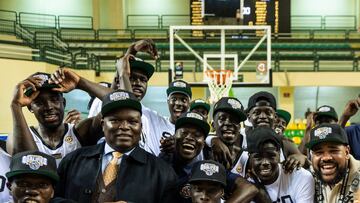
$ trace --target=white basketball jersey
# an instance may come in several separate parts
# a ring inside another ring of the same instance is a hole
[[[12,199],[6,186],[6,184],[7,180],[5,175],[9,170],[10,162],[11,158],[9,154],[8,154],[0,148],[0,188],[0,202],[10,202]]]
[[[291,173],[286,174],[283,170],[281,165],[279,163],[279,176],[275,182],[269,185],[265,185],[266,190],[270,197],[272,202],[285,203],[312,203],[314,200],[314,195],[315,191],[314,186],[314,181],[311,173],[305,169],[301,168],[299,170],[295,170]],[[253,182],[253,180],[249,179],[250,182]]]
[[[74,132],[74,124],[67,124],[66,122],[65,127],[65,133],[61,142],[55,148],[51,148],[50,146],[45,143],[39,134],[34,127],[30,127],[30,131],[37,146],[39,151],[53,156],[56,160],[58,166],[60,162],[64,156],[73,151],[81,147],[81,145]]]

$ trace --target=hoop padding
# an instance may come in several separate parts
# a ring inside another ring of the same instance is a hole
[[[230,70],[208,70],[206,71],[205,72],[205,80],[208,84],[210,95],[209,101],[211,104],[216,103],[219,99],[223,97],[227,97],[232,86],[233,78],[233,72]]]

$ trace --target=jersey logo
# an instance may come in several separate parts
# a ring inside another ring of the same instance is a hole
[[[242,171],[242,166],[240,164],[236,167],[236,171],[240,174]]]
[[[22,163],[29,166],[30,168],[34,170],[38,170],[41,166],[47,165],[47,159],[39,155],[27,155],[22,157]]]
[[[65,142],[69,143],[70,145],[73,141],[73,140],[72,136],[69,135],[65,137]]]
[[[219,171],[219,166],[216,165],[211,163],[203,163],[205,164],[201,164],[200,169],[200,170],[204,171],[206,175],[211,176],[215,173],[218,173]]]

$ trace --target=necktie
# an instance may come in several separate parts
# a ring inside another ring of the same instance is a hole
[[[106,186],[114,180],[116,179],[117,174],[118,170],[118,166],[117,163],[119,159],[122,155],[122,153],[114,151],[112,154],[113,157],[109,163],[106,167],[103,174],[104,185]]]

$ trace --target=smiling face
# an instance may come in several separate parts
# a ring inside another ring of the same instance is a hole
[[[177,122],[176,121],[181,115],[182,114],[188,111],[189,107],[189,98],[187,95],[180,93],[174,93],[170,95],[168,99],[168,106],[170,114],[170,121],[173,123]]]
[[[238,137],[240,133],[240,119],[236,116],[235,115],[228,112],[223,111],[219,111],[215,113],[214,119],[213,126],[216,132],[216,135],[220,137],[220,138],[225,144],[229,144],[230,145],[234,144]]]
[[[263,184],[267,185],[271,184],[275,182],[279,175],[279,167],[278,163],[280,162],[279,149],[277,149],[275,145],[271,142],[265,142],[260,148],[259,152],[254,153],[250,154],[251,168],[252,166],[252,172],[260,179]]]
[[[106,142],[114,149],[120,152],[126,152],[130,150],[135,147],[139,143],[142,125],[141,122],[141,115],[139,111],[128,108],[123,108],[114,110],[105,115],[102,121],[102,127],[105,137]]]
[[[30,105],[29,108],[30,111],[33,112],[36,118],[40,124],[47,128],[56,128],[62,124],[64,116],[64,111],[65,101],[61,93],[49,90],[42,90],[39,94]]]
[[[259,101],[256,106],[251,109],[248,114],[249,121],[251,122],[254,128],[258,127],[259,126],[266,126],[272,128],[273,128],[275,117],[275,110],[270,106],[268,102],[262,101]]]
[[[50,179],[43,176],[31,174],[25,174],[27,175],[22,175],[18,177],[14,177],[9,184],[9,189],[15,203],[46,203],[50,202],[50,200],[54,195],[54,189],[52,183]]]
[[[315,145],[312,149],[313,153],[312,154],[312,161],[313,167],[318,177],[325,183],[329,185],[333,185],[339,182],[344,176],[346,172],[348,165],[349,157],[350,159],[349,152],[349,147],[344,145],[330,142],[326,142]]]
[[[196,156],[200,153],[204,146],[205,135],[203,131],[199,128],[193,125],[185,125],[176,130],[175,134],[176,142],[176,151],[180,158],[185,161],[188,162],[192,161]]]
[[[132,91],[139,101],[145,96],[147,89],[148,77],[144,73],[139,70],[133,69],[135,70],[131,70],[131,73],[129,79],[132,86]]]
[[[283,118],[279,117],[277,118],[276,119],[274,125],[274,129],[277,134],[282,135],[283,135],[284,132],[287,126],[287,124],[285,120]]]

